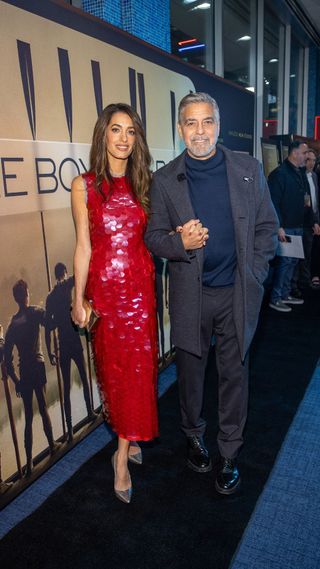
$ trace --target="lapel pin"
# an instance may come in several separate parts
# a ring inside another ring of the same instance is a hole
[[[243,179],[245,182],[251,183],[253,182],[253,178],[252,177],[248,177],[244,176]]]

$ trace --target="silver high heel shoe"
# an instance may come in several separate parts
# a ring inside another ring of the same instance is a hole
[[[128,454],[128,460],[132,463],[139,465],[141,465],[143,461],[142,452],[140,447],[138,446],[140,445],[136,445],[136,448],[139,448],[139,452],[138,452],[134,454]]]
[[[132,487],[131,485],[128,489],[121,491],[123,490],[117,490],[114,486],[114,491],[117,498],[122,501],[126,503],[130,503],[132,495]],[[116,476],[115,458],[116,451],[112,456],[111,458],[111,462],[114,472]],[[130,482],[131,484],[131,478],[129,473]]]

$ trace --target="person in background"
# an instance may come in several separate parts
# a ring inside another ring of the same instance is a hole
[[[288,158],[278,167],[269,174],[268,182],[272,200],[279,218],[280,226],[278,233],[278,241],[285,242],[287,236],[294,235],[303,237],[303,227],[308,227],[313,219],[310,196],[310,190],[305,171],[305,166],[308,153],[308,147],[303,141],[295,141],[290,144]],[[277,256],[275,265],[269,306],[273,309],[282,312],[291,312],[291,305],[299,305],[304,303],[299,291],[296,296],[291,293],[294,271],[298,261],[296,257]]]
[[[315,170],[317,161],[316,154],[313,150],[310,149],[308,155],[306,166],[307,177],[310,186],[311,200],[313,209],[319,220],[320,209],[319,206],[319,180]],[[311,287],[316,290],[320,290],[320,231],[313,231],[310,265]]]
[[[118,448],[112,458],[115,477],[114,488],[117,498],[127,503],[131,502],[132,486],[127,460],[137,463],[142,463],[142,454],[138,441],[150,440],[158,436],[157,401],[157,334],[154,263],[143,241],[149,208],[150,168],[151,158],[146,142],[141,120],[136,112],[127,104],[109,104],[99,117],[94,129],[90,158],[90,168],[88,173],[74,179],[72,186],[72,208],[76,230],[76,246],[74,258],[75,296],[72,312],[73,321],[80,327],[84,326],[86,314],[83,305],[85,296],[100,316],[95,326],[92,339],[98,382],[106,417],[118,437]]]
[[[320,235],[319,216],[319,206],[318,183],[317,176],[314,171],[314,167],[316,162],[316,156],[313,150],[309,150],[307,154],[306,165],[306,174],[309,186],[310,194],[310,201],[308,196],[305,201],[305,210],[303,232],[303,245],[305,258],[298,261],[294,273],[292,283],[292,295],[299,295],[299,290],[308,288],[312,285],[311,274],[311,256],[314,239]],[[316,283],[316,276],[314,278]]]

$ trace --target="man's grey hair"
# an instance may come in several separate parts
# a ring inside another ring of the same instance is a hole
[[[182,116],[183,112],[187,105],[197,103],[208,103],[212,106],[213,110],[213,116],[216,123],[220,123],[220,114],[218,105],[214,98],[208,94],[203,92],[191,92],[182,98],[179,105],[178,114],[178,118],[179,124],[181,124]]]

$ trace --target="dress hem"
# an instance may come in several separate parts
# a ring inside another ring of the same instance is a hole
[[[151,441],[159,437],[159,433],[156,434],[149,437],[130,436],[126,436],[123,434],[118,433],[115,431],[114,431],[117,436],[129,441],[139,441],[144,442]]]

